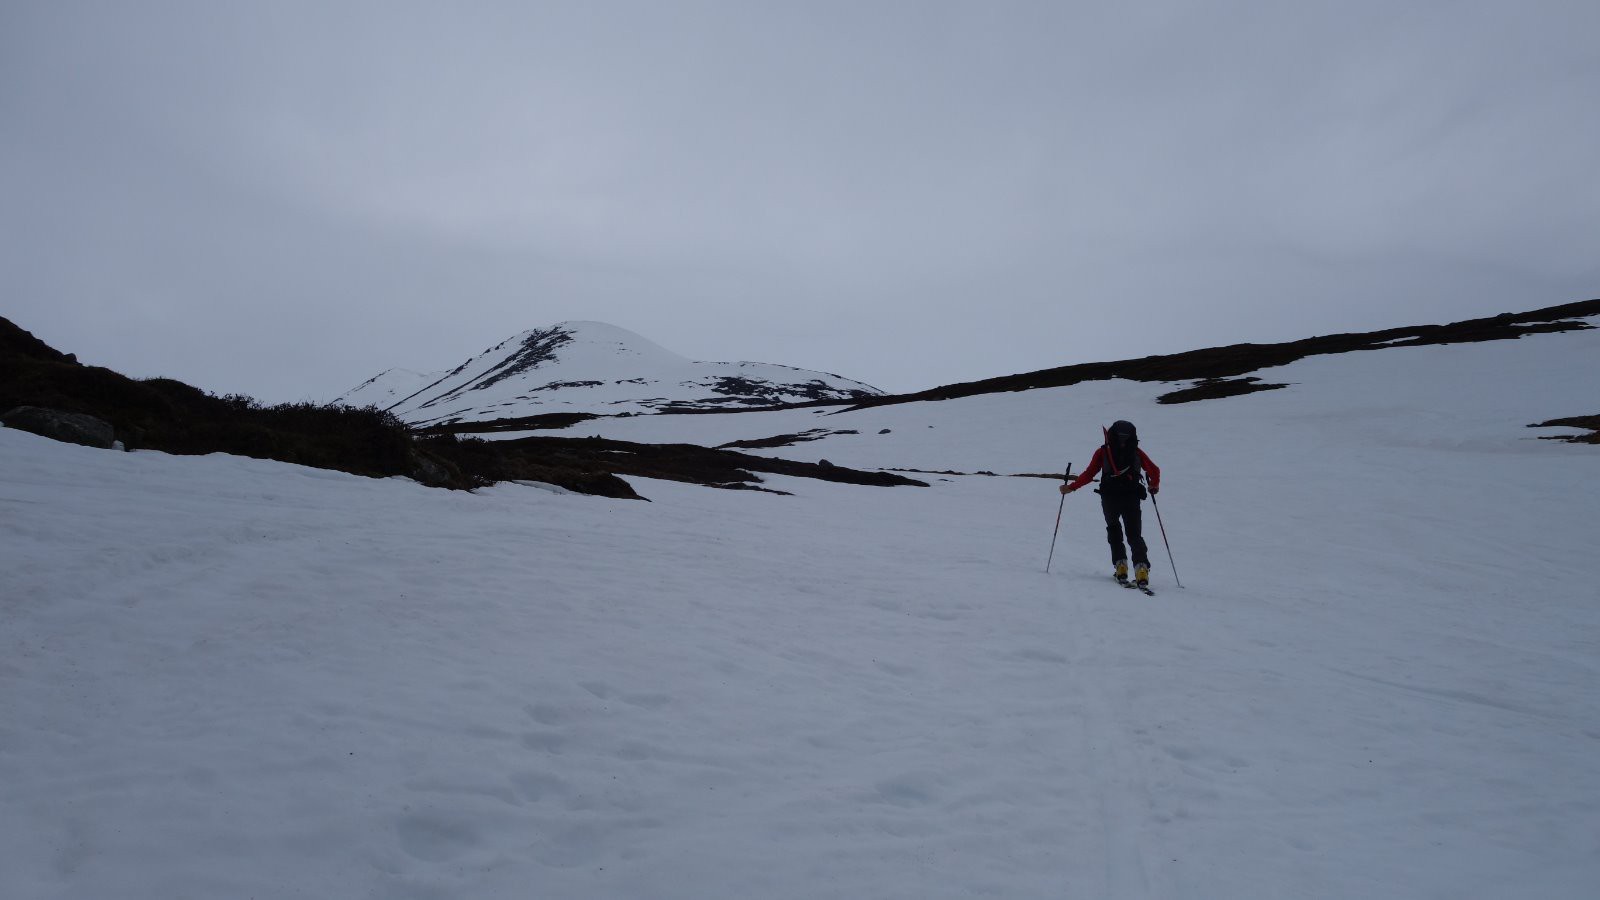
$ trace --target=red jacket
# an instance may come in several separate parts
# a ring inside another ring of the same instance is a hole
[[[1105,462],[1106,448],[1102,445],[1094,453],[1089,466],[1067,487],[1072,492],[1093,481],[1100,472]],[[1160,470],[1141,448],[1138,453],[1142,469],[1146,473],[1148,485],[1151,491],[1159,490]]]

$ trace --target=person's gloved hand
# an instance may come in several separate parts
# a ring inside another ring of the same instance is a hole
[[[1151,486],[1149,489],[1149,493],[1153,496],[1159,493],[1159,487],[1155,486]]]
[[[1064,495],[1069,494],[1075,490],[1071,485],[1063,483],[1060,487],[1060,493]]]

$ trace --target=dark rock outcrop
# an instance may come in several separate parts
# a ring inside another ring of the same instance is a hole
[[[1582,435],[1551,435],[1541,436],[1542,439],[1564,441],[1574,443],[1600,444],[1600,415],[1576,416],[1550,420],[1527,426],[1533,428],[1557,427],[1589,430],[1590,433]]]
[[[429,454],[413,451],[410,460],[409,477],[423,484],[431,486],[446,486],[460,482],[460,473],[447,464]]]
[[[60,441],[104,449],[112,449],[116,439],[115,429],[110,423],[93,416],[31,406],[23,406],[12,409],[0,417],[0,422],[7,426]]]

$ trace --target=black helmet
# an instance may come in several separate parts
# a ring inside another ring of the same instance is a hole
[[[1133,424],[1125,420],[1118,420],[1112,424],[1108,430],[1109,435],[1116,438],[1118,443],[1137,442],[1137,430]]]

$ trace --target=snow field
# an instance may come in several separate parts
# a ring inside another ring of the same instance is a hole
[[[332,897],[1589,897],[1600,872],[1600,612],[1595,449],[1534,440],[1524,423],[1587,411],[1600,357],[1589,333],[1494,344],[1386,351],[1308,360],[1265,375],[1293,388],[1172,408],[1150,403],[1162,386],[1116,382],[825,416],[811,412],[640,418],[598,423],[611,437],[707,443],[829,426],[862,432],[764,453],[850,465],[1045,472],[1086,464],[1102,423],[1130,417],[1167,478],[1159,500],[1186,590],[1175,588],[1151,505],[1145,507],[1157,597],[1114,587],[1093,493],[1068,497],[1052,575],[1042,571],[1060,495],[1044,479],[928,476],[931,488],[875,489],[771,477],[792,498],[635,479],[648,504],[501,485],[471,496],[239,458],[93,452],[0,428],[0,897]]]
[[[590,896],[823,895],[930,896],[952,888],[978,893],[1052,882],[1063,855],[1086,851],[1061,810],[1087,802],[1087,785],[1050,785],[1066,704],[1038,673],[1061,665],[1060,648],[986,625],[996,563],[980,549],[940,560],[925,541],[962,530],[931,493],[909,499],[929,522],[916,534],[854,489],[825,485],[821,500],[727,493],[649,482],[650,505],[499,487],[476,498],[238,459],[106,454],[72,448],[71,484],[51,480],[62,447],[6,431],[7,455],[37,460],[6,487],[11,499],[71,506],[77,591],[63,586],[61,532],[16,529],[38,540],[15,587],[38,600],[10,611],[24,665],[6,673],[27,701],[7,721],[7,842],[31,862],[6,876],[24,896],[380,895],[396,896]],[[926,568],[938,587],[878,564],[885,553]],[[842,507],[877,539],[834,522]],[[152,493],[128,497],[130,479]]]

